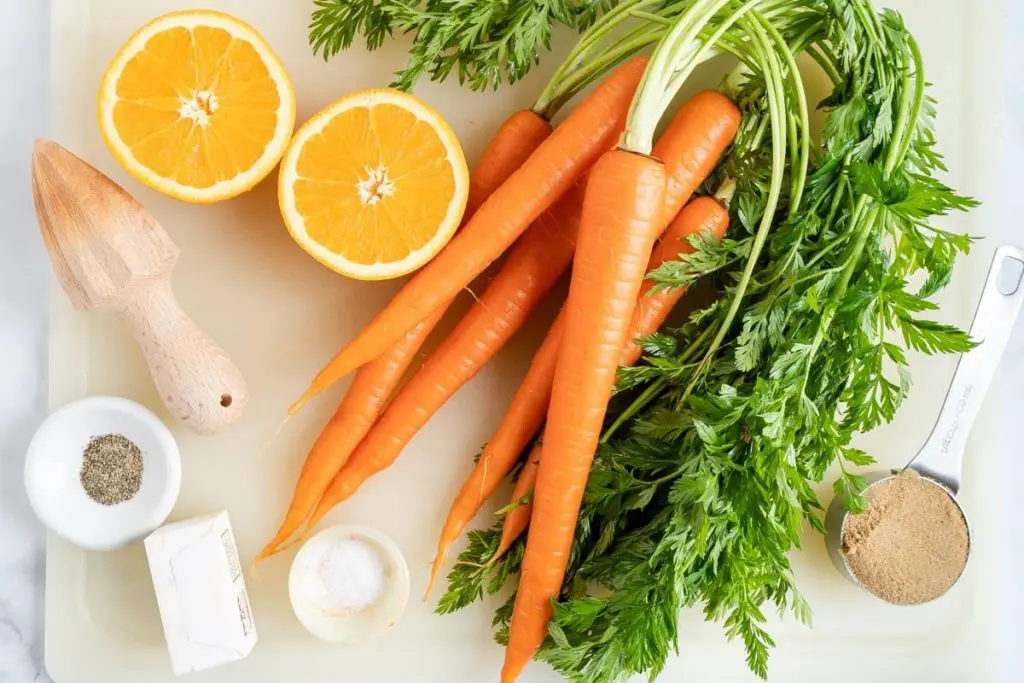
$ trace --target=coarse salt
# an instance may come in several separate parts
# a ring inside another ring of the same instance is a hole
[[[330,602],[326,607],[339,614],[349,614],[361,612],[376,603],[384,593],[387,576],[387,568],[379,552],[369,543],[356,539],[346,539],[335,542],[324,554],[320,564],[320,578]]]

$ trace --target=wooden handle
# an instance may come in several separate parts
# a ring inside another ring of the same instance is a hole
[[[116,310],[119,317],[131,326],[144,354],[161,398],[171,413],[193,431],[200,434],[215,434],[232,425],[242,414],[248,399],[247,389],[242,375],[223,350],[201,331],[180,307],[167,281],[155,280],[134,290]]]

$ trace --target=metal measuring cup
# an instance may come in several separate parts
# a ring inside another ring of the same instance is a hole
[[[979,345],[961,356],[936,423],[927,441],[907,467],[944,491],[956,505],[964,520],[968,536],[968,558],[971,550],[971,531],[967,515],[955,496],[960,489],[963,457],[969,433],[999,364],[1024,299],[1024,249],[1003,244],[995,252],[970,330],[970,336]],[[843,553],[845,524],[849,515],[843,498],[837,496],[829,506],[826,516],[826,544],[832,561],[842,574],[866,590],[851,569]],[[900,470],[869,473],[867,491],[899,474]]]

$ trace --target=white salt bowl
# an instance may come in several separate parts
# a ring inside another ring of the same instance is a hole
[[[335,643],[356,643],[368,641],[392,627],[404,613],[410,593],[410,577],[407,563],[399,548],[390,538],[374,528],[356,525],[338,525],[321,531],[306,542],[294,558],[289,574],[289,597],[295,615],[310,633],[323,640]],[[385,568],[382,594],[370,607],[358,612],[342,613],[328,603],[320,578],[321,566],[327,554],[337,541],[356,540],[364,542],[377,551]]]

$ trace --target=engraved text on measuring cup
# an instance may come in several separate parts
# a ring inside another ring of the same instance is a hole
[[[941,444],[941,449],[943,453],[949,453],[950,448],[960,425],[960,419],[967,405],[969,399],[973,390],[973,384],[969,384],[964,389],[957,401],[954,407],[954,415],[952,424],[943,437]]]

